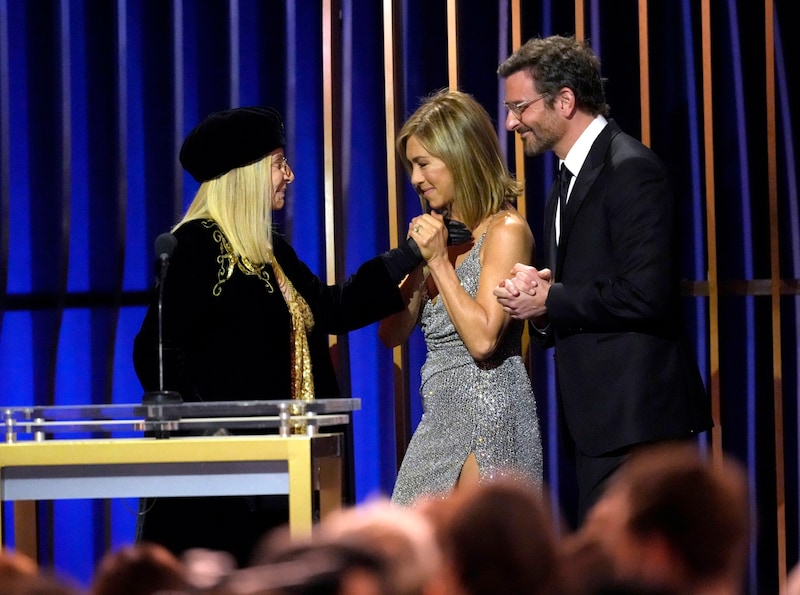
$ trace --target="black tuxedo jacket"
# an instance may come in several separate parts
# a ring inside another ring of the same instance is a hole
[[[595,456],[641,442],[686,437],[712,427],[710,404],[694,357],[682,333],[678,261],[674,217],[674,199],[665,167],[654,153],[610,121],[595,141],[577,176],[564,215],[560,240],[556,249],[554,228],[558,188],[557,180],[549,192],[545,211],[544,247],[546,264],[554,269],[554,279],[546,303],[550,324],[546,332],[535,332],[543,346],[553,345],[560,409],[569,436],[583,453]]]

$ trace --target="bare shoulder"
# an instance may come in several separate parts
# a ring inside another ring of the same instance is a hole
[[[533,241],[533,235],[530,226],[524,217],[514,208],[508,208],[496,214],[490,221],[487,231],[487,241],[492,238],[491,242],[498,241],[502,242],[514,240],[514,238]]]
[[[522,262],[531,262],[534,256],[535,244],[533,234],[529,225],[525,218],[513,207],[500,212],[492,218],[488,227],[483,247],[487,255],[503,255],[502,261],[510,258]]]

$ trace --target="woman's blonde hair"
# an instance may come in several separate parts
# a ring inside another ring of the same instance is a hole
[[[272,263],[272,203],[273,187],[271,174],[274,157],[268,155],[261,159],[242,167],[237,167],[218,177],[202,183],[184,216],[175,227],[176,229],[188,221],[200,219],[212,219],[217,223],[229,242],[235,254],[246,257],[254,264]]]
[[[473,228],[486,217],[499,211],[509,204],[514,204],[523,191],[522,185],[512,177],[505,165],[497,135],[488,112],[468,93],[443,89],[427,97],[422,104],[404,124],[399,134],[396,145],[399,156],[409,174],[413,167],[406,155],[406,149],[409,138],[413,135],[430,154],[442,160],[452,174],[454,186],[454,203],[467,226]],[[427,210],[426,200],[421,199],[423,210]]]

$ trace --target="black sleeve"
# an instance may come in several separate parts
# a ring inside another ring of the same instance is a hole
[[[363,263],[356,272],[340,283],[329,285],[324,282],[301,261],[292,247],[282,238],[276,235],[273,242],[275,255],[280,265],[295,287],[307,301],[315,316],[315,323],[322,326],[326,333],[334,335],[345,333],[378,321],[403,309],[405,306],[396,281],[394,281],[387,268],[382,255],[377,256]]]

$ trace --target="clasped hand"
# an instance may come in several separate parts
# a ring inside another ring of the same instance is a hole
[[[471,232],[462,222],[448,219],[437,212],[433,211],[413,218],[409,225],[408,237],[414,240],[424,260],[430,262],[442,256],[447,256],[447,246],[461,244],[471,240],[472,236]]]
[[[512,270],[513,277],[502,280],[493,291],[493,293],[504,310],[515,319],[537,319],[547,314],[546,301],[552,280],[551,275],[551,270],[546,268],[539,270],[534,267],[517,263]]]

